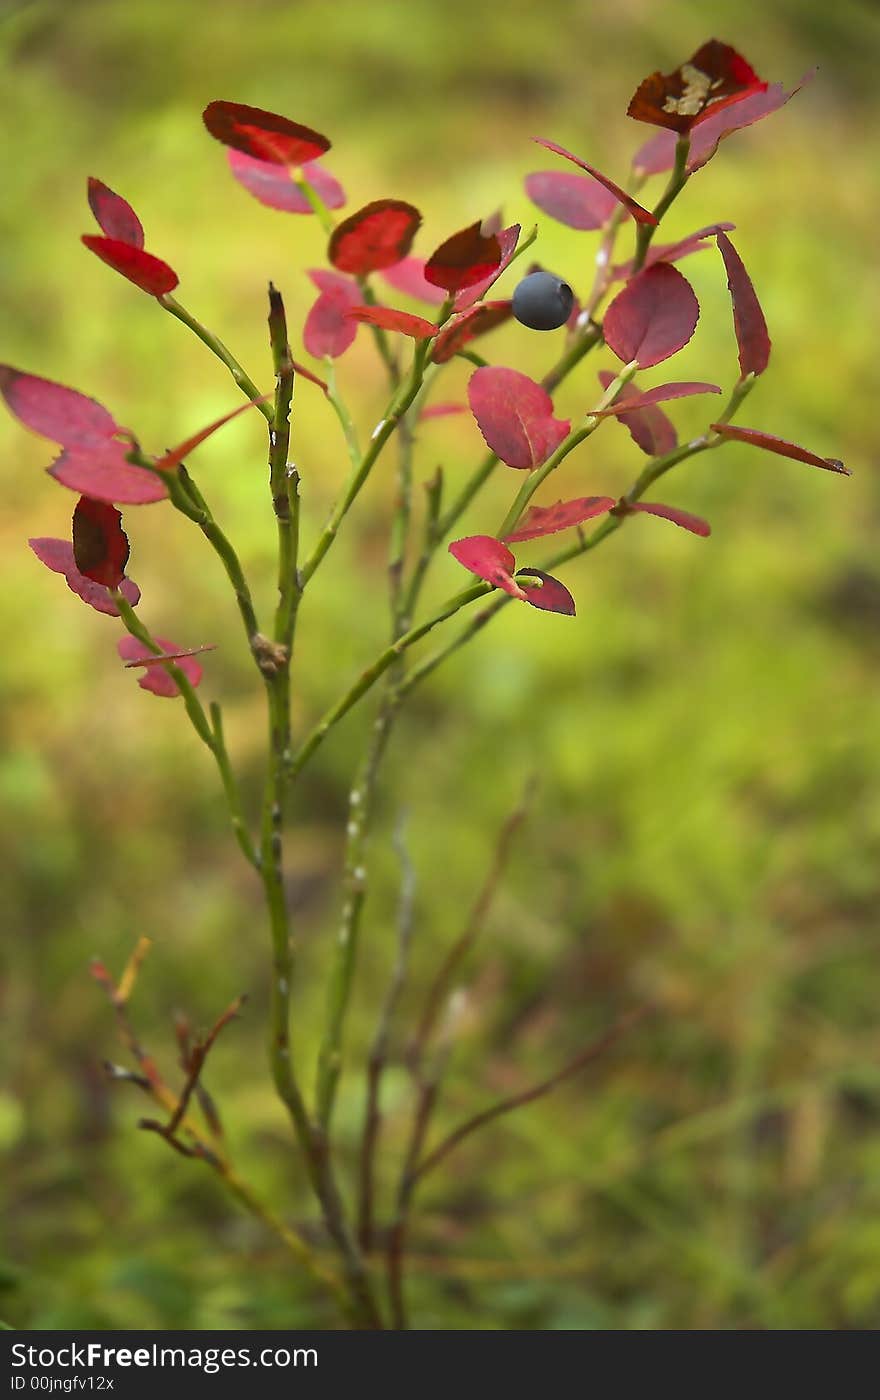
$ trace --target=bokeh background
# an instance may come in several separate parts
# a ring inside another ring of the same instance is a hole
[[[622,1009],[653,995],[663,1011],[579,1081],[484,1132],[425,1184],[409,1291],[418,1325],[445,1328],[870,1327],[880,1318],[880,975],[877,918],[880,798],[876,425],[878,10],[856,0],[774,0],[773,4],[446,0],[296,0],[10,3],[0,5],[6,139],[2,147],[2,359],[95,394],[157,451],[238,402],[225,371],[181,325],[84,251],[86,176],[96,174],[135,204],[152,248],[180,271],[180,299],[217,330],[266,386],[265,281],[283,288],[296,346],[325,249],[315,221],[265,210],[238,187],[199,119],[206,101],[221,96],[275,109],[329,132],[350,208],[385,194],[415,201],[426,216],[418,252],[493,209],[531,224],[523,175],[551,165],[527,139],[551,135],[620,178],[646,133],[623,114],[643,73],[676,65],[712,33],[739,46],[767,79],[793,82],[818,62],[818,79],[772,120],[725,143],[670,215],[672,236],[727,217],[766,307],[775,354],[742,419],[848,461],[850,480],[733,445],[680,470],[662,496],[711,518],[709,542],[644,517],[565,575],[580,605],[576,622],[512,607],[417,694],[388,757],[370,860],[373,877],[339,1113],[342,1160],[349,1161],[362,1111],[362,1058],[393,957],[398,868],[389,839],[402,813],[418,882],[411,1015],[428,974],[461,926],[490,860],[496,833],[532,775],[539,780],[529,820],[467,976],[470,1007],[448,1078],[441,1128],[559,1065]],[[142,1037],[172,1074],[174,1011],[205,1025],[241,989],[251,992],[248,1012],[217,1047],[208,1077],[242,1171],[293,1220],[310,1215],[303,1177],[262,1063],[268,950],[257,886],[229,839],[212,766],[173,704],[143,694],[115,658],[116,624],[86,609],[26,549],[28,535],[65,534],[74,498],[43,474],[52,449],[3,415],[2,434],[2,875],[4,1076],[0,1112],[8,1227],[0,1263],[0,1318],[30,1328],[333,1326],[333,1319],[258,1225],[237,1213],[210,1174],[136,1131],[138,1093],[104,1084],[100,1061],[120,1057],[110,1013],[86,971],[93,953],[118,971],[140,934],[155,939],[134,1004]],[[204,694],[224,700],[231,746],[252,811],[259,799],[263,709],[219,566],[184,520],[154,506],[126,513],[144,619],[162,635],[221,644],[207,660]],[[306,726],[374,653],[385,632],[384,557],[393,485],[390,455],[364,493],[303,612],[295,721]],[[349,718],[322,751],[298,797],[288,879],[302,950],[294,1026],[309,1080],[335,919],[347,783],[371,722],[368,708]],[[202,449],[192,467],[239,546],[264,609],[273,593],[261,427],[244,417]],[[684,265],[702,303],[701,325],[670,376],[733,382],[735,346],[721,260],[706,252]],[[309,532],[320,525],[345,467],[336,422],[306,384],[297,399],[295,438]],[[568,462],[559,486],[571,493],[626,489],[641,461],[627,434],[613,423]],[[419,467],[461,481],[482,449],[474,424],[462,417],[423,427]],[[596,242],[540,216],[539,259],[586,289]],[[339,370],[359,422],[375,422],[385,394],[365,333]],[[559,351],[557,340],[510,326],[483,343],[493,359],[540,375]],[[387,1076],[389,1179],[411,1102],[403,1071]],[[590,359],[556,397],[566,416],[591,403],[608,354]],[[463,531],[489,529],[516,483],[501,472]],[[435,566],[429,598],[461,586],[460,569],[445,556]],[[672,407],[681,434],[700,430],[706,411],[697,401]],[[457,363],[439,396],[462,398],[468,366]]]

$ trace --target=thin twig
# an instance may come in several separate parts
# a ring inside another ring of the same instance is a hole
[[[402,820],[394,834],[393,842],[401,867],[401,883],[397,922],[397,948],[394,966],[367,1060],[365,1109],[359,1160],[359,1238],[364,1252],[369,1253],[373,1246],[375,1197],[375,1163],[382,1123],[381,1084],[387,1061],[392,1026],[406,980],[413,931],[416,873],[406,845]]]
[[[500,829],[488,871],[462,931],[449,950],[429,987],[416,1031],[407,1050],[407,1062],[412,1072],[417,1072],[424,1058],[425,1050],[439,1015],[451,990],[455,973],[480,936],[509,859],[515,837],[526,817],[534,789],[534,781],[530,780],[516,808],[507,816]]]
[[[647,1016],[653,1009],[652,1004],[646,1004],[623,1016],[596,1040],[555,1073],[532,1087],[501,1100],[471,1117],[446,1137],[425,1157],[418,1162],[412,1173],[413,1186],[438,1165],[464,1140],[480,1128],[497,1118],[542,1097],[567,1079],[578,1073],[598,1058],[623,1035]]]

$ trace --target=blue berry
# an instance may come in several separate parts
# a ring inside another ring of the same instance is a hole
[[[512,305],[513,316],[522,324],[535,330],[552,330],[563,326],[570,316],[574,303],[574,295],[571,287],[565,282],[546,271],[536,271],[521,279],[513,294]]]

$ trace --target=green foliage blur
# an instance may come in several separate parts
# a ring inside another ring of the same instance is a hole
[[[363,1101],[363,1058],[391,967],[400,872],[390,838],[401,820],[417,874],[415,951],[403,1026],[480,888],[501,824],[536,775],[531,813],[467,974],[468,1006],[435,1132],[554,1069],[625,1008],[651,996],[661,1010],[583,1077],[478,1135],[427,1182],[417,1209],[409,1290],[417,1325],[435,1328],[857,1328],[880,1316],[880,975],[877,916],[880,809],[878,490],[876,483],[877,225],[880,14],[867,0],[773,0],[772,4],[450,0],[214,1],[0,0],[4,100],[1,359],[96,395],[157,452],[239,402],[233,381],[187,330],[81,248],[88,174],[125,194],[143,218],[149,247],[180,272],[180,299],[227,341],[263,388],[272,384],[265,329],[267,279],[285,294],[296,351],[324,249],[316,221],[265,210],[236,185],[199,116],[217,96],[275,109],[329,133],[350,208],[386,194],[414,201],[425,214],[416,252],[502,205],[507,220],[534,221],[522,177],[554,165],[528,138],[549,135],[621,179],[647,132],[624,117],[629,94],[648,70],[673,67],[713,34],[739,46],[766,78],[792,83],[818,63],[817,79],[773,119],[726,142],[663,224],[671,238],[723,217],[759,289],[775,345],[770,369],[740,419],[848,461],[850,481],[733,444],[667,477],[660,497],[710,517],[708,542],[644,516],[563,575],[579,601],[576,621],[513,606],[415,695],[388,757],[370,859],[372,881],[338,1117],[342,1163],[352,1165]],[[290,1220],[313,1217],[302,1171],[263,1063],[269,951],[258,886],[231,841],[213,767],[174,704],[144,694],[116,659],[117,624],[85,608],[26,549],[28,535],[66,535],[73,497],[43,474],[53,449],[2,416],[0,845],[4,975],[0,1124],[7,1227],[0,1257],[0,1318],[23,1328],[334,1327],[335,1319],[270,1235],[225,1198],[214,1176],[135,1128],[146,1102],[129,1086],[107,1086],[100,1064],[122,1058],[110,1011],[86,970],[95,953],[118,973],[141,934],[155,940],[133,1001],[141,1038],[173,1077],[175,1011],[206,1027],[237,992],[251,993],[246,1013],[217,1045],[207,1076],[241,1172]],[[220,697],[250,812],[259,806],[264,709],[220,566],[187,522],[158,505],[125,513],[143,616],[153,630],[188,645],[211,642],[203,694]],[[345,527],[303,611],[294,712],[299,733],[345,688],[385,638],[387,529],[394,492],[390,450]],[[289,895],[300,941],[294,1031],[304,1075],[310,1084],[336,921],[347,784],[371,723],[372,701],[339,727],[299,789],[289,847]],[[264,611],[272,604],[272,536],[261,423],[247,414],[194,454],[193,471],[240,550]],[[703,307],[693,344],[646,382],[699,377],[731,386],[738,368],[721,259],[707,251],[684,264]],[[346,470],[338,426],[318,392],[299,385],[293,443],[312,539]],[[643,460],[620,425],[610,424],[565,464],[557,495],[626,490]],[[454,490],[483,448],[465,416],[427,423],[419,434],[420,479],[441,463]],[[385,392],[368,333],[339,364],[340,383],[365,434],[381,412]],[[586,291],[597,240],[541,217],[536,258]],[[483,342],[491,360],[542,374],[561,342],[511,325]],[[382,1190],[389,1189],[412,1105],[405,1073],[388,1074]],[[608,351],[588,359],[555,400],[564,417],[593,403]],[[501,468],[460,533],[489,531],[520,482]],[[429,601],[462,586],[461,569],[444,554],[432,571]],[[682,437],[706,424],[705,399],[671,407]],[[463,399],[468,366],[450,366],[438,397]]]

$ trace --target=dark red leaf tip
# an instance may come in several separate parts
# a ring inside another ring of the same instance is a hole
[[[393,199],[381,199],[368,204],[337,225],[331,236],[328,247],[329,261],[340,271],[357,276],[362,276],[394,265],[406,257],[421,223],[421,214],[414,206],[404,201]]]
[[[560,581],[538,568],[518,569],[516,577],[517,581],[524,589],[526,602],[538,609],[569,616],[576,616],[576,607],[573,597]],[[538,584],[529,584],[526,580],[532,578],[538,580]]]
[[[209,133],[219,141],[259,160],[285,165],[300,166],[308,163],[329,150],[331,143],[326,137],[310,128],[290,120],[278,114],[244,104],[219,100],[208,103],[203,113],[203,121]]]
[[[686,133],[704,118],[737,101],[746,93],[765,91],[767,85],[758,76],[747,61],[731,46],[714,39],[704,44],[684,63],[670,73],[653,72],[640,84],[630,102],[627,114],[637,120],[664,127],[679,133]]]
[[[729,423],[713,423],[710,429],[725,438],[739,441],[822,469],[849,476],[852,472],[838,459],[820,456],[791,442],[760,430],[743,427]]]
[[[457,293],[486,279],[499,268],[504,256],[499,236],[495,233],[485,234],[480,220],[453,235],[437,248],[426,263],[424,273],[426,280],[450,293]]]

